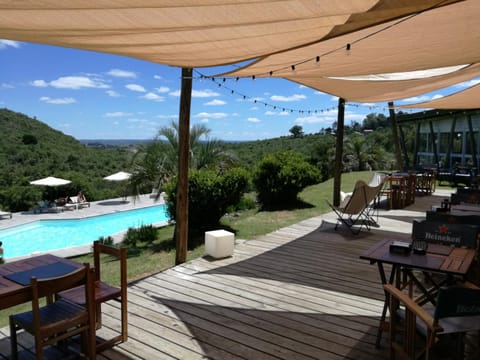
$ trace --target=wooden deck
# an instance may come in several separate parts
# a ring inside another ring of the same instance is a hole
[[[420,198],[405,211],[380,211],[380,227],[353,236],[344,226],[335,232],[333,223],[328,221],[331,214],[306,220],[250,241],[237,240],[233,257],[220,260],[197,259],[130,284],[128,290],[129,340],[99,354],[98,359],[296,359],[387,359],[386,333],[379,350],[374,346],[377,327],[383,304],[383,294],[376,266],[358,258],[362,252],[385,237],[408,239],[412,219],[422,217],[424,211],[433,203],[438,204],[443,197],[431,196]],[[119,327],[119,309],[115,302],[104,307],[104,325],[99,336]],[[10,354],[8,332],[4,327],[0,334],[0,359],[8,359]],[[31,340],[20,335],[20,343],[27,348],[32,346]],[[21,358],[32,358],[32,354],[24,350]]]

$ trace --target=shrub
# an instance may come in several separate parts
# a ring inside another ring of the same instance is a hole
[[[239,203],[245,190],[248,186],[249,178],[248,172],[244,169],[238,168],[229,169],[222,173],[217,173],[210,170],[192,170],[188,179],[189,223],[190,229],[201,230],[211,228],[219,223],[222,216],[226,213],[228,208]],[[174,219],[176,214],[176,201],[177,179],[172,179],[166,186],[165,190],[168,196],[167,205],[167,210],[171,218]]]
[[[307,162],[299,153],[292,151],[286,151],[266,155],[257,166],[254,172],[253,181],[256,188],[258,201],[262,204],[263,208],[274,208],[290,206],[296,202],[298,193],[308,186],[319,182],[321,174],[317,168]]]
[[[109,246],[113,246],[114,244],[114,239],[110,236],[105,237],[101,236],[98,240],[100,244],[101,244]]]
[[[153,227],[153,225],[143,225],[138,228],[129,228],[124,236],[123,240],[123,244],[129,246],[136,247],[138,243],[150,243],[157,239],[157,228]]]

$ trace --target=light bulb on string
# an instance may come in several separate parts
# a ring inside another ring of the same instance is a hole
[[[349,43],[347,43],[345,50],[346,48],[346,54],[347,56],[350,55],[351,49],[351,44]]]

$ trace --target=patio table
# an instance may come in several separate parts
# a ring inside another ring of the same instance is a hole
[[[29,284],[23,285],[23,281],[32,275],[36,275],[39,279],[43,276],[58,276],[82,266],[81,263],[49,254],[44,254],[36,256],[30,257],[0,265],[0,310],[26,302],[31,301],[31,292]]]
[[[417,286],[422,293],[414,300],[422,304],[428,301],[435,303],[435,295],[438,287],[454,276],[465,277],[475,257],[475,249],[450,247],[445,245],[429,244],[426,254],[422,255],[411,252],[404,254],[395,253],[390,251],[390,245],[397,240],[391,239],[384,239],[373,246],[362,254],[360,258],[370,261],[370,264],[377,264],[382,284],[382,289],[384,284],[393,284],[399,288],[404,288],[409,285],[409,295],[413,298],[412,287],[412,283]],[[385,293],[385,301],[381,317],[377,335],[376,346],[379,348],[382,332],[388,329],[388,324],[385,319],[388,306],[388,297]],[[415,270],[422,272],[433,285],[431,289],[427,289],[421,281],[416,277]],[[442,274],[446,276],[444,282],[440,283],[436,283],[429,275],[431,273]],[[392,265],[388,277],[384,264]]]

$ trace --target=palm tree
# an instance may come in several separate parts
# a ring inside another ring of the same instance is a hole
[[[177,174],[178,157],[179,149],[179,124],[173,121],[170,125],[161,128],[158,133],[153,142],[140,148],[134,157],[132,175],[129,186],[131,193],[138,194],[142,192],[149,191],[148,187],[160,189],[166,181]],[[210,130],[203,125],[193,125],[190,129],[190,140],[189,144],[190,156],[190,168],[195,169],[214,169],[221,171],[235,163],[235,157],[231,154],[224,151],[222,147],[222,142],[216,139],[209,138]]]

